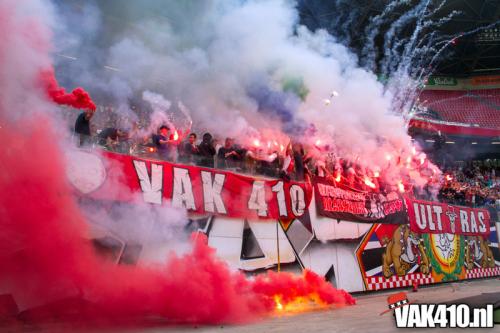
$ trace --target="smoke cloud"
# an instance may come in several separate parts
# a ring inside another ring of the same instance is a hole
[[[353,304],[354,300],[349,294],[335,289],[313,273],[306,271],[302,277],[285,274],[270,274],[249,280],[239,273],[231,272],[227,266],[216,258],[214,251],[206,245],[206,239],[201,235],[192,240],[193,249],[182,255],[171,254],[161,265],[126,266],[110,263],[97,255],[88,240],[88,225],[76,201],[73,189],[66,178],[66,146],[62,141],[66,140],[58,109],[46,93],[46,86],[40,79],[40,73],[51,66],[51,27],[55,27],[54,7],[47,1],[23,1],[7,0],[0,3],[0,35],[4,43],[0,51],[0,140],[4,146],[0,151],[0,263],[2,270],[0,277],[0,291],[13,296],[24,320],[76,320],[87,324],[93,320],[134,321],[158,316],[170,322],[192,322],[215,323],[248,321],[270,313],[275,308],[274,297],[278,296],[285,302],[296,297],[313,298],[324,304]],[[144,213],[144,206],[137,210],[120,209],[113,220],[102,222],[112,229],[111,224],[138,218]],[[153,219],[152,214],[169,217],[173,226],[178,225],[184,214],[168,207],[148,213],[144,218]],[[129,240],[150,237],[125,224],[124,228],[131,232],[120,235]]]
[[[75,88],[71,93],[67,93],[64,88],[59,87],[56,78],[55,78],[53,69],[52,69],[41,72],[41,79],[46,85],[47,92],[50,98],[57,104],[70,106],[74,108],[81,109],[86,109],[95,110],[96,106],[92,100],[89,95],[83,88],[79,87]]]
[[[194,130],[201,132],[209,131],[220,139],[228,136],[236,138],[240,143],[249,145],[257,139],[263,142],[283,137],[312,144],[319,139],[335,149],[338,155],[373,169],[386,167],[386,154],[410,156],[412,142],[406,131],[405,123],[400,110],[394,110],[392,89],[386,89],[373,73],[359,66],[357,57],[332,36],[322,29],[312,32],[299,24],[299,16],[293,2],[277,0],[267,1],[185,1],[181,3],[149,0],[143,3],[124,6],[117,0],[104,3],[77,4],[69,0],[57,8],[60,17],[71,17],[81,24],[73,24],[57,35],[56,44],[59,54],[74,55],[76,60],[56,56],[63,81],[73,86],[76,79],[96,95],[121,106],[114,111],[126,118],[132,104],[150,91],[173,103],[182,102],[190,111]],[[392,165],[387,179],[393,183],[400,179],[401,168]],[[425,183],[425,177],[417,176],[414,182],[418,184]],[[89,15],[99,17],[91,21]],[[75,16],[75,12],[82,13],[81,17]]]

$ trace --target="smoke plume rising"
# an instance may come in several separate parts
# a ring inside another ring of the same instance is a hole
[[[96,106],[92,100],[89,95],[83,88],[79,87],[75,88],[71,93],[67,93],[64,88],[59,87],[58,83],[54,75],[53,69],[52,69],[41,72],[41,79],[46,85],[47,92],[50,98],[57,104],[70,106],[74,108],[81,109],[86,109],[95,110]]]
[[[13,295],[24,320],[43,320],[47,319],[72,320],[87,323],[93,320],[130,321],[159,316],[170,322],[195,322],[212,323],[248,321],[270,313],[274,308],[273,296],[278,295],[285,301],[294,297],[314,297],[326,304],[353,304],[354,300],[349,294],[337,290],[312,273],[305,272],[303,278],[286,274],[262,276],[255,280],[247,280],[243,274],[231,272],[227,266],[216,258],[213,250],[208,247],[202,235],[193,240],[193,250],[181,256],[173,254],[160,265],[142,266],[119,266],[108,262],[97,256],[87,239],[88,225],[75,200],[74,191],[66,179],[65,143],[64,127],[58,115],[59,110],[46,93],[46,86],[40,79],[40,73],[51,66],[50,52],[54,7],[47,1],[23,1],[7,0],[0,3],[0,35],[4,43],[0,51],[0,141],[4,145],[0,152],[0,256],[0,292]]]
[[[194,130],[198,132],[209,131],[219,139],[234,137],[243,145],[250,145],[256,140],[263,142],[285,137],[311,144],[320,140],[336,150],[337,155],[373,169],[386,167],[386,154],[409,156],[412,146],[400,110],[394,110],[394,96],[377,79],[373,73],[359,66],[357,57],[335,38],[322,29],[312,32],[299,24],[299,16],[293,2],[279,0],[265,1],[185,1],[181,3],[150,0],[139,4],[121,5],[119,1],[79,4],[68,0],[56,8],[61,18],[71,17],[81,24],[60,24],[68,28],[57,32],[56,47],[59,54],[74,56],[76,60],[58,57],[56,67],[63,69],[62,80],[74,86],[76,79],[105,102],[117,105],[115,112],[123,117],[129,117],[131,105],[136,104],[145,91],[153,91],[172,103],[182,102],[191,112]],[[401,179],[401,168],[391,165],[387,180],[393,184]],[[418,175],[412,181],[419,185],[425,182],[425,178]],[[279,144],[288,145],[286,139]]]

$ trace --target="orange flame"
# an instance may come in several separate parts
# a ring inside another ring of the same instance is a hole
[[[301,312],[315,310],[321,308],[327,308],[337,305],[350,305],[356,303],[355,299],[343,290],[336,290],[321,277],[305,269],[303,278],[298,279],[289,273],[276,273],[272,272],[265,277],[256,277],[254,290],[262,290],[267,297],[268,303],[276,312]]]
[[[179,138],[179,135],[176,129],[174,132],[173,138],[176,142]]]
[[[275,297],[274,295],[274,300],[276,304],[276,310],[281,311],[283,310],[283,306],[281,302],[281,296],[280,298],[277,294]]]
[[[257,139],[256,138],[253,142],[254,146],[259,147],[260,147],[260,141]]]
[[[341,181],[341,177],[340,173],[338,174],[337,175],[335,179],[336,182],[340,182]]]
[[[273,297],[275,304],[275,308],[277,312],[282,313],[300,313],[313,310],[325,309],[330,306],[321,300],[316,294],[313,293],[305,297],[296,297],[290,300],[284,301],[280,295],[276,295]]]
[[[405,188],[401,180],[400,182],[399,180],[398,184],[398,188],[401,193],[404,193],[405,192]]]

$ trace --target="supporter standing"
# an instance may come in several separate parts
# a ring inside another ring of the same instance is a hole
[[[238,152],[234,144],[234,140],[230,138],[226,138],[224,146],[219,149],[217,153],[217,168],[234,168],[238,166],[242,159],[242,156]]]
[[[294,143],[292,147],[294,164],[295,168],[295,180],[301,181],[304,180],[305,173],[304,156],[305,155],[304,150],[301,144],[297,143]]]
[[[75,124],[75,133],[79,134],[79,142],[80,146],[83,146],[91,143],[91,139],[90,121],[93,116],[95,111],[93,110],[88,109],[81,113],[77,118]]]
[[[160,158],[168,160],[172,160],[173,156],[173,141],[170,139],[168,126],[162,125],[159,129],[157,133],[152,136],[152,140],[156,147]]]
[[[196,157],[199,153],[198,147],[197,147],[196,143],[197,135],[194,133],[190,133],[188,139],[188,141],[179,146],[179,160],[184,163],[194,163]]]
[[[211,134],[206,132],[203,136],[202,141],[198,146],[198,150],[200,158],[199,159],[199,165],[205,167],[213,168],[214,166],[214,162],[215,148],[213,142],[213,138]]]

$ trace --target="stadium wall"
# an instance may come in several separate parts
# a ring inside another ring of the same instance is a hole
[[[188,233],[196,231],[207,235],[209,245],[216,249],[217,255],[233,269],[244,271],[250,274],[258,274],[268,269],[299,272],[304,269],[309,269],[323,276],[338,288],[351,292],[379,290],[490,277],[500,275],[499,224],[493,216],[488,231],[484,236],[442,233],[420,233],[413,231],[408,218],[402,223],[355,222],[321,216],[315,195],[313,191],[310,203],[301,216],[262,220],[254,217],[229,217],[218,214],[190,215],[183,232]],[[123,176],[123,172],[113,161],[119,154],[100,154],[82,151],[72,158],[77,165],[69,178],[80,196],[88,202],[105,200],[109,203],[114,198],[98,195],[106,186],[107,181]],[[119,253],[124,254],[127,248],[139,249],[133,260],[120,258],[117,262],[132,262],[147,261],[148,255],[162,250],[156,243],[128,244],[125,240],[117,239],[123,248]],[[136,158],[126,155],[120,155],[120,163],[130,163],[130,171]],[[99,235],[117,238],[116,233],[101,230]],[[137,188],[141,188],[139,175],[134,174],[130,179],[137,179]],[[151,162],[167,166],[169,162]],[[150,176],[152,166],[148,165]]]

